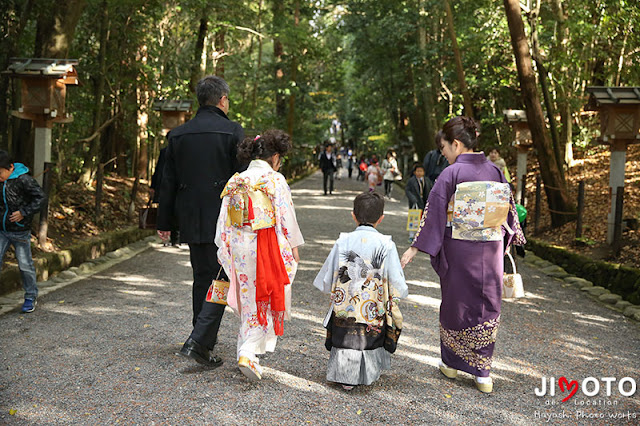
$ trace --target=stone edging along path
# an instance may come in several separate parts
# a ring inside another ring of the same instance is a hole
[[[96,258],[106,253],[154,234],[155,231],[138,229],[136,225],[128,228],[107,232],[95,237],[77,243],[66,249],[55,252],[45,253],[39,253],[34,259],[38,281],[45,281],[54,275],[71,267]],[[17,266],[4,268],[0,273],[0,296],[22,288],[20,273]]]
[[[579,289],[592,299],[604,304],[611,309],[621,312],[627,317],[640,322],[640,306],[635,305],[628,301],[622,299],[622,296],[612,293],[607,289],[601,286],[596,286],[590,281],[570,274],[561,267],[540,257],[536,256],[533,252],[527,250],[524,261],[527,265],[535,267],[548,276],[555,278],[564,283],[563,286],[571,286]]]
[[[49,280],[42,282],[38,282],[39,296],[43,296],[47,294],[93,275],[135,256],[151,247],[160,241],[158,237],[152,235],[141,240],[107,253],[99,258],[93,259],[61,272]],[[22,305],[24,294],[22,290],[18,290],[0,297],[0,316],[18,308]]]

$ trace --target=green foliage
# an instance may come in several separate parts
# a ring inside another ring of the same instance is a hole
[[[82,85],[68,90],[67,109],[75,115],[74,123],[54,126],[54,154],[63,176],[74,179],[80,174],[90,143],[77,143],[110,118],[118,116],[101,135],[101,162],[117,156],[129,159],[115,162],[116,171],[132,175],[135,154],[148,148],[152,160],[163,141],[160,114],[149,110],[154,99],[196,99],[190,88],[192,70],[204,56],[204,74],[223,73],[231,88],[231,118],[240,122],[250,134],[272,127],[288,128],[287,117],[291,111],[295,163],[302,164],[313,156],[312,148],[328,138],[331,120],[338,118],[344,125],[344,144],[367,153],[381,152],[412,137],[416,149],[422,150],[432,142],[432,136],[418,130],[434,132],[447,119],[462,112],[462,102],[441,0],[403,0],[385,1],[351,0],[186,0],[90,0],[77,27],[70,56],[81,60],[78,69]],[[540,49],[550,73],[554,105],[569,104],[574,122],[573,142],[584,147],[597,137],[597,118],[579,114],[586,101],[584,87],[593,84],[640,85],[640,34],[640,8],[636,0],[563,0],[567,20],[560,22],[550,2],[541,2],[540,14],[536,19]],[[476,117],[481,124],[481,147],[511,144],[512,133],[502,118],[502,109],[523,108],[503,6],[492,0],[460,0],[451,2],[457,38]],[[25,0],[10,0],[0,14],[0,31],[8,36],[0,46],[5,48],[8,40],[16,45],[17,56],[33,56],[38,11],[32,10],[19,34],[16,30]],[[100,26],[106,6],[108,31],[104,90],[97,94],[100,78]],[[200,19],[208,21],[205,51],[199,57],[195,51]],[[147,136],[141,130],[144,112],[149,111]],[[276,99],[284,97],[285,112],[276,112]],[[282,43],[282,55],[278,60],[273,52],[277,42]],[[384,140],[371,141],[374,135],[388,135]],[[102,106],[102,115],[96,118],[97,104]],[[276,67],[281,69],[281,77],[276,79]]]

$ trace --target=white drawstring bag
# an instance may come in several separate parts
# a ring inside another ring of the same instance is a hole
[[[517,273],[515,262],[511,254],[507,251],[507,255],[511,261],[513,273],[509,274],[505,273],[503,274],[502,299],[516,298],[520,298],[525,296],[522,278],[520,274]]]

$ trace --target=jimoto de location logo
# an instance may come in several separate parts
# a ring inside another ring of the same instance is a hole
[[[592,398],[595,397],[608,397],[620,395],[620,396],[629,397],[635,395],[637,388],[637,384],[635,379],[630,377],[626,377],[619,379],[615,377],[588,377],[581,380],[571,380],[564,376],[562,376],[557,379],[553,377],[542,377],[540,386],[535,388],[535,394],[540,397],[547,396],[555,397],[556,395],[563,396],[562,402],[567,402],[580,392],[584,396]],[[583,405],[593,405],[591,404],[580,404]],[[576,405],[579,403],[575,400]]]

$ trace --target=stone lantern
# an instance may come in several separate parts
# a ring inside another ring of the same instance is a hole
[[[11,58],[9,67],[3,73],[12,78],[18,78],[21,82],[21,104],[17,111],[12,111],[12,115],[25,120],[31,120],[35,128],[34,155],[34,162],[33,175],[42,186],[44,164],[51,161],[51,130],[54,123],[69,123],[73,121],[73,117],[65,111],[66,85],[78,85],[78,76],[74,65],[78,65],[78,60],[72,59],[26,58]]]
[[[516,179],[517,185],[515,198],[518,203],[523,204],[523,194],[527,165],[527,159],[528,153],[533,144],[525,110],[510,110],[503,110],[504,118],[506,123],[512,126],[515,133],[515,139],[513,144],[517,149],[517,162]]]
[[[189,119],[192,112],[193,100],[156,100],[153,104],[153,111],[160,111],[162,122],[164,135],[166,135],[170,130],[183,124]]]
[[[612,244],[614,240],[616,209],[616,199],[618,188],[624,187],[625,175],[626,149],[628,145],[640,142],[640,87],[587,87],[587,91],[591,94],[586,110],[599,110],[601,129],[601,135],[598,142],[609,145],[611,150],[610,171],[610,186],[611,204],[608,219],[607,243]]]

